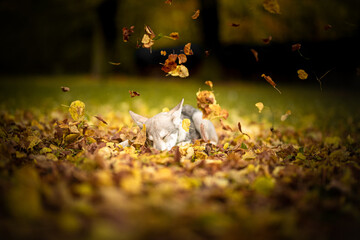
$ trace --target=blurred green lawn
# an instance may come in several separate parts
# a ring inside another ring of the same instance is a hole
[[[82,100],[86,105],[86,112],[90,115],[105,114],[110,111],[120,114],[126,114],[129,109],[143,115],[150,116],[160,111],[165,107],[171,108],[185,97],[185,103],[196,106],[196,93],[199,89],[206,90],[211,89],[199,79],[187,79],[169,78],[163,79],[132,77],[114,77],[107,80],[94,80],[87,76],[33,76],[31,77],[2,77],[0,84],[0,109],[15,113],[19,109],[28,109],[37,113],[46,114],[55,109],[67,111],[63,105],[68,105],[75,100]],[[278,84],[281,94],[265,81],[250,82],[232,81],[225,82],[221,81],[214,81],[214,90],[218,103],[224,108],[229,110],[230,115],[229,122],[235,124],[241,120],[260,122],[274,122],[275,127],[283,124],[292,125],[299,128],[313,126],[321,129],[326,134],[336,134],[344,136],[357,134],[360,127],[359,96],[356,88],[347,88],[331,87],[323,83],[323,92],[315,80],[311,83],[300,81],[295,84]],[[260,115],[255,105],[256,102],[262,102],[272,110],[266,107]],[[293,114],[284,122],[280,122],[280,116],[290,109]],[[140,97],[130,98],[129,89],[141,93]],[[69,92],[61,92],[61,86],[71,87]]]

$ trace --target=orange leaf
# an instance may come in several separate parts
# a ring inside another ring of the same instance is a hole
[[[276,88],[276,84],[272,79],[270,76],[265,76],[267,75],[263,74],[260,76],[262,77],[269,83],[281,94],[280,90]]]
[[[192,15],[192,19],[194,19],[194,20],[198,18],[200,13],[200,10],[196,10],[194,14]]]
[[[209,88],[213,88],[213,84],[212,81],[206,81],[205,84],[209,86],[211,87]]]
[[[184,47],[184,53],[187,55],[193,55],[193,51],[191,49],[191,43],[187,43]]]
[[[258,56],[258,52],[256,50],[252,49],[250,49],[250,50],[254,56],[257,63],[259,61]]]
[[[179,64],[185,63],[187,60],[187,58],[185,54],[179,54],[178,56],[178,60]]]
[[[169,37],[174,40],[178,40],[179,38],[179,33],[177,32],[173,32],[169,34]]]

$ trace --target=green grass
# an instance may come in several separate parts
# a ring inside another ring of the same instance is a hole
[[[126,114],[129,109],[144,115],[153,115],[165,107],[170,108],[179,102],[181,98],[185,98],[185,103],[196,106],[196,92],[200,89],[210,89],[200,79],[193,80],[172,78],[161,79],[134,77],[116,77],[106,80],[96,80],[86,76],[42,76],[40,77],[13,77],[3,78],[0,84],[0,98],[1,108],[13,112],[19,109],[30,109],[36,112],[47,113],[55,109],[68,110],[61,105],[68,105],[73,101],[78,99],[86,103],[86,110],[89,115],[104,114],[108,111],[113,111],[118,114]],[[356,133],[359,127],[358,95],[355,88],[342,89],[324,86],[324,90],[321,92],[317,83],[283,84],[277,85],[283,94],[280,94],[264,81],[253,82],[230,81],[226,82],[214,81],[214,91],[219,104],[230,111],[230,122],[235,123],[241,119],[248,121],[262,121],[273,123],[275,127],[285,123],[297,127],[318,127],[326,133],[345,134]],[[254,104],[261,101],[267,106],[260,115]],[[284,122],[280,122],[280,116],[290,109],[293,114]],[[129,89],[141,93],[140,97],[130,98]],[[68,86],[71,90],[65,93],[61,91],[60,86]]]

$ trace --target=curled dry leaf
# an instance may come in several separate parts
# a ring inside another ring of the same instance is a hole
[[[211,91],[204,90],[202,91],[199,90],[196,94],[198,108],[202,111],[203,115],[203,118],[217,118],[221,117],[225,119],[227,119],[228,116],[228,112],[224,109],[221,108],[219,104],[216,103],[215,94]]]
[[[179,54],[178,57],[178,63],[181,64],[187,62],[187,58],[185,54]]]
[[[169,34],[169,37],[174,40],[178,40],[179,38],[179,33],[177,32],[173,32]]]
[[[277,1],[278,0],[264,0],[263,2],[263,6],[265,10],[271,13],[276,14],[280,14],[280,6]]]
[[[276,88],[276,84],[272,79],[271,77],[264,74],[262,74],[261,77],[262,77],[269,83],[281,94],[280,90]]]
[[[174,76],[178,76],[182,78],[185,78],[189,76],[189,72],[187,68],[183,65],[177,65],[175,69],[169,72],[168,71],[168,75]]]
[[[152,39],[155,38],[156,35],[155,34],[151,28],[147,25],[146,24],[144,30],[145,28],[145,34],[150,35],[148,36]]]
[[[136,139],[135,139],[133,144],[136,145],[144,146],[143,145],[145,144],[146,140],[146,126],[144,123],[143,126],[141,130],[137,135]]]
[[[193,55],[193,52],[191,48],[191,43],[187,43],[184,47],[184,53],[187,55]]]
[[[61,88],[63,92],[67,92],[71,90],[69,89],[71,88],[62,86]]]
[[[256,62],[258,62],[259,61],[258,56],[258,52],[256,50],[252,49],[250,49],[250,50],[255,58]]]
[[[178,56],[177,54],[169,54],[168,57],[169,58],[165,60],[165,63],[164,63],[162,68],[160,69],[166,73],[168,73],[176,69],[177,65],[176,60]]]
[[[166,56],[167,52],[162,50],[160,53],[162,56]]]
[[[109,124],[102,118],[103,117],[98,116],[93,116],[103,123],[107,125]]]
[[[211,90],[213,88],[213,84],[212,81],[206,81],[205,84],[209,86],[210,86]]]
[[[302,69],[300,69],[297,71],[299,79],[304,80],[306,80],[308,78],[308,74]]]
[[[128,42],[130,37],[134,32],[134,26],[132,26],[129,28],[124,27],[122,28],[123,40],[124,42]]]
[[[264,107],[264,104],[261,102],[259,102],[254,105],[258,108],[259,112],[260,113],[261,113]]]
[[[190,119],[183,119],[182,124],[182,128],[187,132],[189,132],[191,122]]]
[[[145,48],[149,48],[153,46],[154,45],[154,41],[152,40],[148,34],[144,34],[141,42],[144,45],[141,45]]]
[[[242,129],[241,124],[242,123],[238,122],[238,128],[241,134],[242,132],[243,135],[247,135],[245,136],[249,137],[250,140],[251,138],[248,134],[243,132]]]
[[[129,90],[129,91],[131,98],[138,96],[140,96],[140,94],[139,93],[135,91]]]
[[[192,19],[194,19],[194,20],[198,18],[200,14],[200,10],[196,10],[194,14],[192,15]]]

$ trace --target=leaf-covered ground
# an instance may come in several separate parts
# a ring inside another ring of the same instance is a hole
[[[317,85],[299,86],[280,86],[282,95],[267,85],[244,83],[214,83],[214,90],[218,103],[229,112],[229,119],[223,123],[233,130],[224,130],[219,121],[214,121],[220,140],[217,146],[201,141],[161,152],[136,141],[140,131],[132,122],[127,110],[150,116],[175,105],[184,97],[186,103],[196,106],[196,92],[200,89],[210,89],[203,82],[120,79],[102,82],[86,81],[78,77],[43,79],[10,79],[1,83],[0,144],[0,233],[8,239],[248,239],[357,239],[360,235],[360,190],[359,186],[360,168],[358,97],[355,90],[325,89],[321,93]],[[85,103],[85,119],[70,116],[69,106],[75,99]],[[134,140],[132,147],[122,148],[118,143],[127,139]],[[255,105],[261,101],[265,106],[261,113]],[[141,95],[130,98],[129,90]],[[69,87],[71,91],[61,92],[61,86]],[[241,122],[243,135],[237,128]]]

